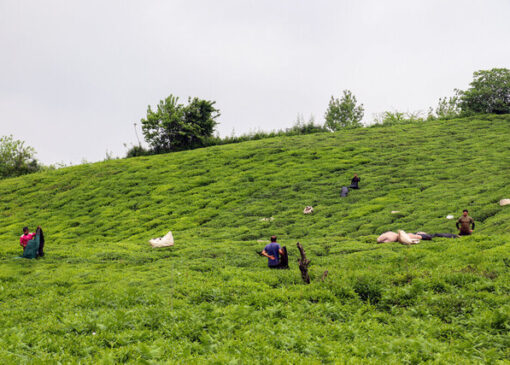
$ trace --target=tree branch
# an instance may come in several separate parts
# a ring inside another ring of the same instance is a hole
[[[310,260],[307,259],[306,255],[302,246],[299,242],[297,242],[297,246],[299,250],[302,259],[298,259],[298,262],[301,273],[302,278],[305,283],[308,284],[310,283],[310,278],[308,272],[308,265],[310,264]]]

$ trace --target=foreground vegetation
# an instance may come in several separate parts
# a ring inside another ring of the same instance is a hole
[[[510,243],[510,207],[499,207],[498,200],[508,197],[510,115],[501,115],[414,124],[372,127],[335,133],[275,138],[170,154],[109,161],[45,172],[0,181],[1,226],[0,231],[0,356],[6,363],[51,362],[170,362],[267,363],[310,362],[417,363],[421,362],[466,363],[510,361]],[[456,240],[438,239],[410,247],[393,244],[375,245],[377,235],[388,230],[454,232],[454,222],[444,218],[448,213],[457,215],[467,207],[477,224],[475,236]],[[45,227],[47,257],[37,260],[14,259],[20,252],[17,242],[22,225]],[[261,250],[272,233],[289,249],[290,271],[270,271],[255,250]],[[297,266],[296,240],[302,242],[311,261],[312,285],[303,285]],[[177,245],[168,249],[152,250],[146,240],[163,234],[172,229]],[[347,184],[355,171],[362,177],[361,189],[344,198],[339,197],[339,187]],[[315,214],[308,216],[301,214],[306,205],[314,206]],[[319,280],[326,269],[330,273],[323,281]]]

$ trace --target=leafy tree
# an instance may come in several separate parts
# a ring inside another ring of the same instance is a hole
[[[215,119],[220,115],[218,110],[214,107],[215,102],[193,98],[188,98],[188,105],[179,104],[177,97],[171,95],[164,100],[160,101],[155,112],[149,105],[146,118],[141,120],[142,125],[142,129],[145,139],[155,153],[160,153],[190,149],[201,147],[207,145],[207,141],[212,137],[214,130],[217,123]]]
[[[15,140],[12,135],[8,136],[4,136],[0,138],[0,177],[2,178],[18,176],[34,172],[39,171],[40,167],[37,161],[34,157],[36,151],[31,147],[25,146],[25,142],[19,140]]]
[[[466,91],[456,90],[459,97],[459,104],[463,114],[486,113],[505,114],[510,112],[510,70],[503,68],[494,68],[490,70],[482,70],[474,72],[473,76],[473,80],[470,84],[471,87]]]
[[[344,90],[342,98],[340,100],[332,96],[325,116],[325,127],[332,131],[336,131],[348,127],[359,127],[364,114],[364,109],[363,104],[357,105],[356,97],[348,90]]]

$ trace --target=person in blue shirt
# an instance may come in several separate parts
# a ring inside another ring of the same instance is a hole
[[[285,247],[282,248],[277,242],[277,237],[273,235],[271,238],[271,242],[267,245],[266,245],[264,249],[261,253],[264,256],[268,258],[268,268],[277,268],[279,269],[284,268],[288,268],[288,261],[287,252]]]

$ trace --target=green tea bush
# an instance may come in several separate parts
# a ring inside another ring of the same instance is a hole
[[[366,301],[373,304],[377,304],[380,300],[382,296],[382,284],[378,281],[378,277],[374,276],[360,276],[355,279],[353,286],[354,291],[357,293],[361,300]]]
[[[0,357],[4,363],[216,363],[499,363],[509,359],[508,324],[510,209],[497,203],[507,197],[510,116],[500,115],[390,126],[379,126],[339,132],[277,137],[162,155],[144,156],[52,170],[0,181]],[[425,231],[431,233],[455,232],[455,220],[445,219],[448,214],[458,215],[467,207],[476,222],[475,235],[458,239],[436,239],[408,247],[395,243],[375,244],[378,235],[388,230]],[[23,225],[44,227],[46,257],[36,260],[20,260],[19,234]],[[289,252],[289,270],[268,270],[267,260],[258,255],[274,233]],[[302,243],[310,261],[311,285],[303,284],[298,267],[297,241]],[[173,231],[176,246],[165,249],[152,249],[147,241]],[[360,190],[351,190],[347,198],[340,197],[340,187],[349,185],[354,172],[361,176]],[[302,214],[306,205],[314,206],[314,214]]]

